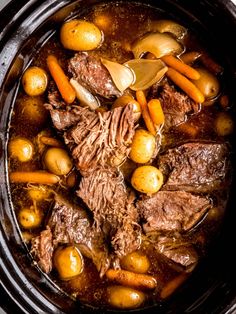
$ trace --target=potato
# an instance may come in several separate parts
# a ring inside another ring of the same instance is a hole
[[[60,34],[60,39],[63,46],[67,49],[78,51],[91,50],[95,49],[101,44],[103,37],[101,32],[95,24],[83,20],[79,20],[75,19],[77,20],[72,20],[64,23],[61,29]]]
[[[40,98],[36,97],[24,97],[20,102],[17,109],[20,117],[23,121],[24,120],[33,125],[40,125],[44,124],[48,116],[48,112],[44,106],[44,102]]]
[[[112,110],[113,108],[122,107],[123,107],[127,105],[128,104],[133,104],[133,107],[134,113],[141,113],[141,109],[140,104],[131,96],[127,95],[123,95],[119,97],[118,97],[115,101],[112,106]]]
[[[52,190],[48,189],[48,187],[43,186],[39,185],[41,186],[33,186],[28,189],[28,194],[30,198],[34,201],[38,202],[52,198],[51,193],[52,195]]]
[[[39,227],[42,221],[43,216],[41,212],[33,207],[32,205],[31,207],[29,207],[21,208],[18,215],[18,220],[20,225],[25,229],[31,229]]]
[[[24,72],[22,79],[22,83],[24,90],[28,96],[37,96],[42,95],[45,91],[47,87],[48,80],[46,72],[41,68],[34,66],[29,68]]]
[[[232,134],[234,127],[234,122],[232,118],[229,114],[225,112],[220,112],[216,118],[215,123],[215,129],[218,135],[221,136],[226,136]]]
[[[146,255],[143,254],[138,252],[133,252],[131,253],[126,255],[121,261],[121,267],[126,270],[137,273],[139,273],[143,274],[147,272],[150,266],[150,263]]]
[[[133,309],[138,307],[143,303],[145,299],[145,294],[137,290],[128,287],[122,286],[111,286],[107,288],[108,296],[108,303],[113,306],[117,308],[124,309]]]
[[[155,193],[160,189],[163,183],[163,176],[160,170],[153,166],[141,166],[136,169],[133,174],[131,179],[131,183],[134,188],[138,191],[144,193],[150,194]]]
[[[21,137],[19,137],[12,139],[9,143],[8,150],[11,158],[15,158],[19,160],[21,162],[26,162],[31,160],[32,159],[34,150],[33,145],[31,141],[25,138]]]
[[[62,280],[69,280],[74,277],[80,274],[83,270],[83,258],[78,248],[77,248],[73,246],[70,246],[66,247],[59,247],[56,251],[53,258],[54,265],[58,271],[59,275]]]
[[[147,163],[152,157],[154,153],[156,146],[156,140],[154,136],[149,132],[143,129],[137,129],[135,133],[131,147],[130,156],[131,160],[132,160],[137,163]]]
[[[64,149],[52,147],[54,148],[48,148],[44,155],[43,160],[44,163],[47,169],[51,172],[57,175],[65,175],[69,173],[73,166],[73,164],[68,154]]]

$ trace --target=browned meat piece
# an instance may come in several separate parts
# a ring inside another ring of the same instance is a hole
[[[69,65],[69,73],[70,71],[75,79],[91,92],[94,94],[97,94],[106,98],[111,98],[109,97],[115,96],[119,97],[121,94],[114,84],[110,75],[108,71],[105,66],[104,67],[99,58],[91,55],[86,52],[80,52],[75,54],[75,56],[70,60]]]
[[[130,151],[130,145],[132,142],[135,130],[134,121],[134,115],[132,105],[129,105],[124,108],[120,107],[108,112],[99,113],[93,112],[86,108],[80,111],[80,116],[81,118],[74,127],[68,130],[64,135],[65,143],[69,146],[77,168],[80,172],[92,171],[99,166],[104,166],[108,163],[115,165],[122,162],[128,155]]]
[[[161,93],[160,96],[162,107],[165,117],[165,123],[164,127],[166,131],[167,130],[172,127],[179,125],[181,123],[185,122],[188,116],[189,115],[197,113],[199,110],[199,105],[193,101],[186,95],[176,91],[175,89],[168,84],[165,84]]]
[[[101,168],[94,171],[88,176],[82,178],[79,189],[77,193],[79,197],[81,197],[93,213],[96,229],[105,234],[107,243],[111,243],[112,250],[119,258],[137,249],[140,245],[141,233],[141,229],[137,222],[138,222],[138,215],[137,210],[133,204],[134,197],[126,191],[124,184],[122,175],[115,169],[111,168]]]
[[[159,169],[167,176],[167,180],[164,186],[164,190],[183,190],[193,192],[210,192],[217,189],[222,188],[227,185],[227,181],[229,181],[228,175],[230,167],[228,146],[226,144],[218,143],[199,143],[195,142],[181,145],[176,148],[170,149],[159,158]]]
[[[156,231],[187,231],[195,225],[207,211],[211,205],[209,198],[198,196],[182,191],[160,191],[151,196],[143,196],[142,199],[137,202],[137,207],[139,211],[140,215],[145,221],[143,228],[146,233]]]

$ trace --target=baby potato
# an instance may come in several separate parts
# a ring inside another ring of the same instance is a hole
[[[20,209],[18,216],[18,221],[21,226],[25,229],[31,229],[39,227],[42,221],[43,216],[41,212],[33,207],[33,206],[29,207],[24,207]]]
[[[53,147],[48,149],[47,150],[44,155],[43,160],[44,163],[47,169],[51,172],[57,175],[65,175],[69,173],[73,166],[73,164],[68,154],[64,149],[60,148]]]
[[[78,51],[91,50],[96,49],[101,43],[103,38],[102,33],[97,26],[92,23],[88,22],[84,20],[79,20],[75,19],[77,20],[72,20],[64,23],[61,29],[60,34],[60,39],[63,46],[67,49]]]
[[[128,287],[122,286],[111,286],[107,288],[108,296],[108,300],[109,304],[117,308],[124,309],[133,309],[139,307],[144,301],[145,297],[144,293],[143,293],[139,291]]]
[[[33,145],[31,141],[25,138],[21,137],[18,137],[13,139],[9,142],[8,149],[10,156],[11,157],[17,159],[21,162],[26,162],[31,160],[32,159],[34,150]]]
[[[146,255],[143,254],[138,252],[133,252],[131,253],[126,255],[121,261],[121,267],[126,270],[137,273],[139,273],[143,274],[147,272],[150,266],[150,264],[149,260]]]
[[[79,250],[79,249],[74,246],[69,246],[67,247],[59,247],[56,251],[54,255],[53,260],[55,266],[58,272],[61,279],[64,280],[69,280],[74,277],[80,274],[83,270],[83,258]]]
[[[226,136],[232,134],[234,127],[234,122],[232,118],[229,114],[225,112],[220,112],[216,118],[215,123],[215,129],[218,135],[221,136]]]
[[[152,157],[154,153],[156,146],[156,141],[154,136],[149,132],[143,129],[137,129],[135,133],[132,143],[131,147],[130,156],[131,160],[132,160],[137,163],[147,163]]]
[[[123,95],[119,97],[115,100],[115,101],[112,106],[112,109],[119,107],[123,107],[129,104],[132,104],[133,106],[134,117],[135,121],[138,121],[141,115],[141,109],[140,105],[132,96],[128,95]]]
[[[24,90],[28,96],[37,96],[42,95],[45,91],[47,87],[48,80],[46,72],[41,68],[40,67],[32,66],[34,67],[29,67],[24,73],[22,79],[22,83]]]
[[[48,114],[48,112],[44,106],[44,104],[41,98],[35,97],[24,97],[18,105],[17,109],[19,113],[20,117],[29,123],[35,125],[42,125],[46,121]]]
[[[136,168],[132,176],[131,181],[132,186],[138,191],[144,193],[149,194],[156,193],[161,187],[163,183],[163,176],[160,170],[153,166],[143,166]]]
[[[50,199],[52,192],[52,191],[47,188],[49,187],[41,186],[37,186],[33,187],[33,186],[28,189],[28,194],[30,198],[34,201],[39,202],[45,200]]]

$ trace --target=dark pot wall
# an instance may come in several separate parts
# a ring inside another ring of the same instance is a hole
[[[46,24],[49,36],[52,31],[72,9],[82,9],[81,4],[96,3],[96,0],[87,0],[74,2],[67,0],[49,0],[45,1],[37,0],[24,1],[20,0],[14,0],[0,14],[0,60],[1,64],[0,73],[0,145],[1,149],[0,154],[0,239],[1,243],[0,252],[0,264],[1,284],[10,296],[25,313],[78,313],[78,306],[80,306],[79,313],[92,312],[92,310],[74,303],[68,298],[61,294],[54,285],[36,268],[31,266],[31,261],[19,236],[19,231],[16,226],[9,194],[6,161],[6,145],[8,137],[8,123],[17,84],[17,78],[31,58],[31,54],[36,52],[42,43],[37,38],[41,33],[40,24]],[[234,248],[236,213],[233,198],[235,188],[234,184],[231,199],[222,232],[211,249],[209,257],[201,264],[188,282],[169,301],[154,309],[147,309],[141,313],[203,313],[210,314],[236,313],[236,260],[233,256]],[[213,50],[217,50],[220,60],[223,60],[228,76],[228,83],[231,87],[231,97],[236,103],[236,51],[233,47],[236,27],[236,9],[230,1],[161,0],[140,1],[156,6],[168,12],[170,17],[177,19],[190,28],[196,30],[203,40],[211,39]],[[70,4],[69,8],[61,9]],[[101,309],[96,313],[102,313]]]

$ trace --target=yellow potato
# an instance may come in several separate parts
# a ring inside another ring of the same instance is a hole
[[[54,264],[58,272],[61,279],[64,280],[69,280],[74,277],[80,274],[83,270],[83,258],[78,248],[77,248],[73,246],[69,246],[64,248],[63,247],[59,247],[56,251],[53,258]]]
[[[48,116],[48,112],[44,106],[44,103],[40,98],[36,97],[24,97],[20,102],[17,109],[19,113],[20,118],[24,120],[33,125],[42,125],[46,120]]]
[[[141,111],[140,104],[132,97],[128,95],[123,95],[119,97],[115,100],[115,101],[112,106],[112,110],[113,108],[122,107],[123,107],[127,105],[128,104],[133,104],[133,107],[134,113],[141,113]]]
[[[34,201],[41,201],[46,200],[51,198],[52,191],[47,188],[49,187],[41,186],[42,185],[38,186],[33,187],[33,186],[28,189],[28,194],[30,198]]]
[[[194,84],[201,92],[204,96],[206,101],[213,98],[217,96],[219,92],[220,86],[218,79],[210,72],[207,70],[203,68],[197,68],[198,73],[199,71],[200,77],[198,80],[194,80],[192,81]]]
[[[32,159],[34,150],[33,145],[30,140],[27,139],[22,137],[12,139],[9,143],[8,149],[10,156],[10,157],[18,159],[21,162],[26,162],[31,160]]]
[[[78,51],[91,50],[95,49],[101,44],[103,37],[101,32],[95,24],[82,20],[70,20],[72,21],[65,22],[62,27],[60,33],[60,39],[63,46],[67,49]]]
[[[18,215],[18,220],[21,226],[26,229],[31,229],[39,227],[42,221],[43,216],[41,212],[33,207],[32,205],[31,207],[21,208]]]
[[[25,91],[27,95],[32,96],[37,96],[42,95],[45,91],[47,87],[48,80],[46,72],[41,68],[35,66],[28,68],[24,73],[22,79],[22,84]]]
[[[131,183],[134,188],[138,191],[144,193],[150,194],[155,193],[160,189],[163,183],[163,176],[160,170],[153,166],[141,166],[136,169],[133,174],[131,179]]]
[[[130,156],[131,160],[132,160],[137,163],[147,163],[152,157],[154,153],[156,146],[156,140],[154,136],[149,132],[143,129],[137,129],[135,133],[131,147]]]
[[[143,254],[138,252],[133,252],[131,253],[126,255],[121,261],[121,267],[126,270],[137,273],[139,273],[143,274],[147,272],[150,266],[150,263],[146,255]]]
[[[215,121],[215,127],[216,131],[219,136],[226,136],[232,134],[234,127],[234,122],[232,118],[229,114],[225,112],[220,112],[222,113],[219,113]]]
[[[53,147],[48,149],[47,148],[46,154],[45,152],[43,160],[46,167],[49,171],[57,175],[65,175],[69,173],[73,166],[73,164],[68,154],[65,150],[60,148]]]
[[[124,309],[133,309],[138,307],[143,303],[145,299],[145,294],[137,290],[128,287],[122,286],[111,286],[110,288],[109,286],[107,290],[108,294],[108,303],[117,308]]]

